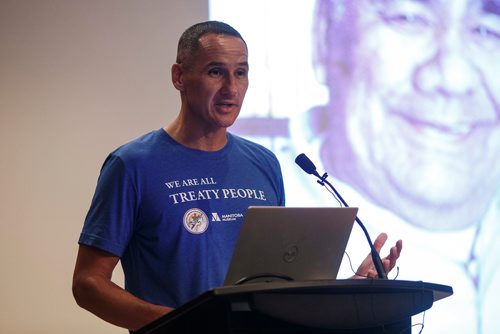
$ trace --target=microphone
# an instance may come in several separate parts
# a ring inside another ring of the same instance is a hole
[[[336,197],[340,200],[345,207],[349,207],[347,204],[330,182],[327,181],[328,174],[326,173],[320,176],[313,162],[303,153],[301,153],[296,157],[295,162],[307,173],[316,176],[319,180],[317,181],[320,185],[325,186],[325,182],[334,193]],[[383,279],[387,279],[387,274],[383,266],[382,261],[379,254],[375,248],[372,242],[368,232],[361,220],[356,216],[355,220],[363,231],[366,237],[370,247],[372,260],[376,269],[378,278]]]
[[[320,177],[314,164],[303,152],[296,157],[295,161],[306,173],[316,175],[319,179]]]

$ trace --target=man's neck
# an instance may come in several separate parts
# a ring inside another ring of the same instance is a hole
[[[220,128],[213,131],[208,131],[205,129],[197,129],[186,124],[186,122],[182,122],[178,117],[173,122],[163,128],[175,141],[184,146],[194,149],[205,151],[217,151],[223,148],[227,142],[227,132],[225,128]]]

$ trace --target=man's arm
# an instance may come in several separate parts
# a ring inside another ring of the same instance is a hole
[[[172,308],[149,303],[134,296],[111,281],[112,273],[120,258],[118,257],[93,247],[80,245],[76,262],[73,278],[73,295],[78,305],[87,310],[93,313],[104,320],[113,324],[131,330],[136,330],[165,314],[171,311]]]

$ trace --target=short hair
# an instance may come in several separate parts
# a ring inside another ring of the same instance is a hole
[[[206,21],[195,24],[184,31],[179,40],[178,44],[176,61],[178,64],[188,62],[192,55],[196,53],[200,45],[199,40],[203,35],[211,33],[221,35],[225,35],[237,37],[241,39],[247,48],[246,42],[238,31],[228,24],[220,21]]]

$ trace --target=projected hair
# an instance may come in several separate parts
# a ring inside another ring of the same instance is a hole
[[[337,70],[345,74],[345,70],[351,68],[352,53],[359,37],[355,27],[357,16],[357,10],[358,2],[342,0],[317,0],[316,6],[314,14],[315,18],[313,25],[313,63],[319,82],[327,83],[327,77]]]
[[[222,35],[234,36],[240,38],[246,46],[246,43],[240,33],[230,25],[219,21],[208,21],[204,22],[198,23],[188,28],[181,36],[178,43],[176,63],[189,63],[192,57],[197,51],[199,47],[199,40],[203,35],[211,33]]]

